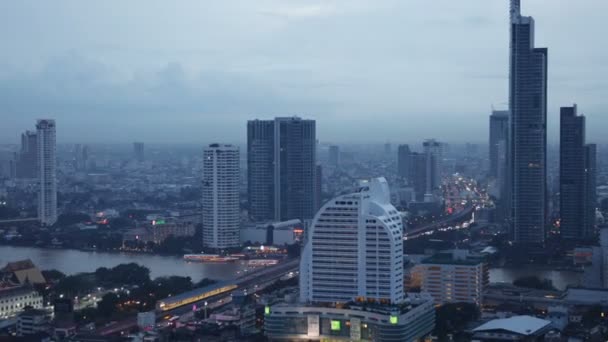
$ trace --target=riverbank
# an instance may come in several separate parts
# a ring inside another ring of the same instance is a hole
[[[129,253],[117,251],[112,252],[98,251],[86,251],[71,249],[62,249],[31,247],[10,246],[0,245],[0,266],[12,261],[26,259],[30,259],[41,269],[55,269],[69,275],[94,270],[100,267],[112,268],[118,265],[132,262],[149,268],[151,277],[169,276],[174,275],[191,277],[193,281],[198,281],[204,278],[208,278],[220,280],[231,280],[241,275],[249,270],[246,262],[238,261],[234,263],[224,264],[197,263],[184,261],[181,256],[164,256],[152,254]]]

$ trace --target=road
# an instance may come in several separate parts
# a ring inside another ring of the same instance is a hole
[[[206,301],[208,309],[220,307],[229,303],[233,292],[246,290],[250,294],[254,293],[262,289],[266,286],[286,275],[293,274],[299,269],[299,258],[284,262],[274,266],[269,266],[252,273],[241,276],[235,280],[235,284],[238,286],[236,290],[208,298],[204,300],[164,312],[156,318],[159,321],[163,321],[165,316],[187,316],[184,318],[191,318],[194,314],[193,307],[195,304],[198,310],[203,309]],[[129,318],[105,327],[98,329],[97,333],[103,336],[129,330],[133,328],[137,325],[137,317],[131,317]]]

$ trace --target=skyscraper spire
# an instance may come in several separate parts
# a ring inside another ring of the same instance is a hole
[[[516,20],[520,17],[521,13],[520,12],[520,0],[510,0],[510,17],[512,22]]]

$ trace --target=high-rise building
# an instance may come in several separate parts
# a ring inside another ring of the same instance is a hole
[[[585,197],[585,214],[583,230],[586,237],[593,237],[596,232],[596,215],[597,201],[596,182],[597,173],[596,158],[597,148],[595,144],[587,144],[585,147],[585,168],[586,172],[585,177],[585,188],[586,192]]]
[[[18,157],[16,167],[16,174],[18,178],[26,178],[33,179],[38,177],[38,158],[37,137],[36,132],[26,131],[21,136],[21,148]]]
[[[142,142],[134,142],[133,145],[134,156],[137,162],[142,162],[145,160],[144,147],[144,143]]]
[[[427,160],[429,156],[423,153],[412,152],[410,156],[411,168],[410,166],[409,178],[412,185],[415,193],[416,201],[422,201],[424,198],[424,196],[427,192],[427,175],[428,177],[427,169],[428,165]]]
[[[481,305],[483,298],[483,292],[486,286],[489,282],[489,277],[488,268],[485,262],[481,258],[470,256],[466,250],[454,250],[447,252],[440,252],[424,260],[419,264],[415,266],[412,272],[414,278],[420,279],[421,285],[421,290],[430,294],[434,299],[436,305],[441,305],[452,302],[466,302]]]
[[[264,331],[270,341],[288,340],[293,341],[327,340],[378,341],[415,341],[430,333],[434,326],[434,310],[432,297],[426,293],[403,293],[403,249],[401,216],[391,204],[388,184],[384,178],[377,178],[369,181],[363,181],[353,193],[337,197],[327,202],[315,216],[300,263],[300,303],[278,303],[265,307]]]
[[[332,166],[338,166],[339,164],[339,146],[335,145],[331,145],[330,147],[329,145],[328,156],[328,164]]]
[[[441,185],[441,178],[443,159],[443,144],[433,139],[428,139],[423,142],[424,153],[425,153],[427,157],[427,187],[426,191],[429,195],[435,189]]]
[[[510,76],[509,97],[510,118],[509,155],[509,177],[512,235],[515,242],[522,244],[544,244],[545,238],[546,203],[546,135],[547,79],[547,49],[534,47],[534,21],[532,17],[525,17],[520,14],[520,0],[511,0]]]
[[[36,124],[37,132],[37,158],[39,186],[38,205],[38,218],[43,225],[49,226],[54,224],[57,219],[57,190],[56,167],[56,126],[54,120],[44,119],[39,119]]]
[[[411,179],[409,179],[411,171],[411,152],[408,144],[403,144],[398,146],[397,174],[399,178],[403,180],[407,180],[411,182]]]
[[[274,162],[275,158],[274,153],[275,143],[275,122],[272,120],[253,120],[248,122],[247,127],[248,142],[247,149],[248,205],[249,203],[249,217],[255,221],[265,221],[274,219],[275,210],[274,175],[275,167]]]
[[[585,117],[577,114],[577,106],[568,107],[561,107],[560,112],[560,232],[563,239],[579,239],[589,237],[593,231],[586,221],[587,215],[587,209],[590,205],[587,194],[588,190],[587,183],[588,172],[587,157],[587,147],[585,143]]]
[[[490,116],[489,139],[489,156],[490,166],[489,175],[494,178],[498,178],[498,174],[503,170],[499,170],[499,161],[503,156],[499,152],[499,145],[501,141],[508,141],[508,123],[509,118],[508,111],[500,111],[494,110]]]
[[[203,191],[202,198],[203,246],[218,249],[240,246],[240,212],[239,189],[240,182],[239,151],[238,147],[230,145],[211,144],[203,151]]]
[[[355,192],[337,197],[326,203],[316,215],[309,230],[308,241],[303,251],[300,266],[300,297],[302,302],[348,302],[361,298],[394,304],[402,302],[404,298],[403,283],[403,228],[400,214],[390,202],[390,193],[387,181],[383,178],[376,178],[369,181],[362,181]]]
[[[256,221],[268,221],[272,220],[283,221],[290,219],[311,219],[315,214],[316,168],[316,128],[314,120],[307,120],[296,117],[280,117],[273,120],[253,120],[248,122],[248,188],[250,217]]]

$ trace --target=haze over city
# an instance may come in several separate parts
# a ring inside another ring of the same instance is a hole
[[[325,141],[354,142],[416,141],[434,136],[446,141],[487,141],[487,116],[493,106],[504,110],[508,97],[508,33],[506,1],[383,1],[361,0],[311,1],[181,1],[177,3],[108,1],[88,3],[61,0],[49,2],[27,1],[3,1],[0,5],[0,39],[3,43],[0,58],[0,100],[4,121],[0,128],[0,142],[11,142],[38,117],[53,117],[61,123],[57,142],[128,142],[141,139],[151,143],[244,142],[245,119],[292,115],[305,116],[319,121],[318,137]],[[591,122],[587,136],[602,143],[608,105],[605,100],[608,75],[608,54],[603,27],[608,4],[604,1],[528,0],[522,6],[525,12],[534,13],[537,21],[536,46],[550,46],[548,104],[549,143],[556,141],[560,106],[576,102]]]

